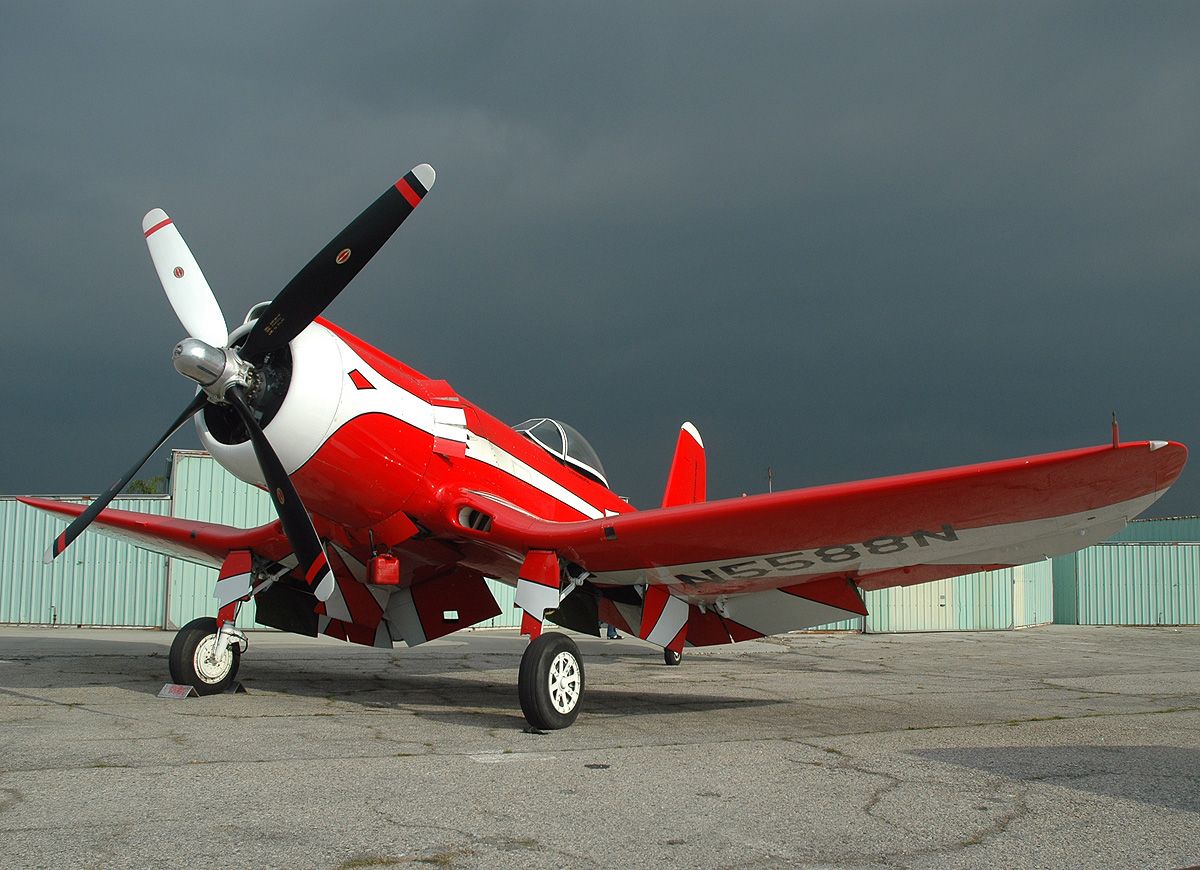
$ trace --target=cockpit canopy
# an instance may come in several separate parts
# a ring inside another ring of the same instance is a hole
[[[517,425],[513,429],[529,438],[557,459],[568,464],[576,470],[598,481],[607,487],[608,483],[600,461],[595,451],[583,436],[576,430],[567,424],[548,418],[533,418]]]

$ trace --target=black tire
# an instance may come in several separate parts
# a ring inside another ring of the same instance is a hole
[[[667,666],[677,666],[681,664],[682,656],[681,652],[676,652],[670,649],[664,648],[664,661]]]
[[[190,622],[178,631],[171,647],[169,658],[169,669],[173,683],[193,686],[199,695],[211,695],[223,692],[232,685],[240,664],[240,647],[235,643],[230,646],[225,657],[219,662],[199,660],[204,653],[202,645],[215,643],[217,631],[216,619],[211,617],[201,617]]]
[[[562,633],[550,632],[542,634],[528,645],[522,658],[518,680],[518,692],[522,710],[529,725],[540,730],[555,730],[568,727],[575,721],[581,705],[584,689],[584,670],[581,656],[575,642]]]

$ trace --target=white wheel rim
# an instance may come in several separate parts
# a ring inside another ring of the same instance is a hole
[[[231,647],[226,647],[222,656],[215,656],[217,645],[217,634],[210,634],[205,637],[197,644],[193,659],[194,670],[198,678],[207,684],[217,684],[230,672],[233,662],[233,652]]]
[[[569,713],[579,701],[581,686],[581,678],[578,662],[571,653],[564,651],[555,656],[550,665],[548,681],[549,694],[552,705],[561,714]]]

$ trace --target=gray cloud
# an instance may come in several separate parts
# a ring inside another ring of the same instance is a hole
[[[120,473],[186,402],[190,392],[167,362],[180,330],[156,283],[138,228],[143,212],[160,205],[176,218],[232,320],[276,289],[399,172],[426,159],[440,171],[434,195],[328,313],[335,320],[512,422],[540,413],[565,418],[594,441],[617,488],[645,506],[658,498],[678,423],[692,418],[705,435],[715,495],[763,488],[768,464],[779,486],[798,486],[1102,443],[1114,407],[1127,437],[1193,439],[1200,423],[1191,388],[1200,242],[1198,12],[1193,5],[1041,4],[609,4],[591,9],[549,4],[508,11],[484,4],[291,4],[194,7],[8,4],[0,40],[0,235],[7,253],[0,271],[8,311],[0,329],[8,378],[3,492],[99,490]],[[1200,487],[1188,472],[1158,512],[1200,512]]]

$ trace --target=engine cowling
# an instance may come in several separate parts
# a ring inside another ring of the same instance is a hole
[[[329,329],[314,322],[286,347],[287,358],[265,360],[258,374],[264,379],[256,406],[264,421],[263,429],[309,510],[353,528],[371,526],[398,512],[424,478],[431,454],[434,424],[433,409],[426,401],[386,379]],[[261,488],[266,485],[245,431],[227,425],[222,408],[210,408],[196,418],[202,444],[219,463],[238,478]]]

